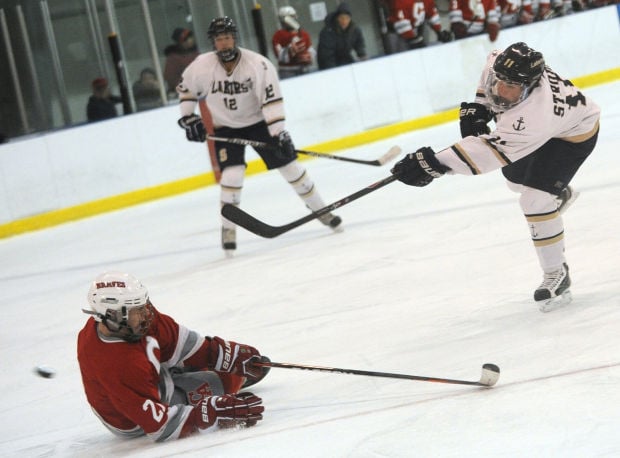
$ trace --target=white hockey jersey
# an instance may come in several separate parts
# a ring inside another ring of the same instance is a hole
[[[468,136],[451,146],[438,152],[437,159],[451,169],[451,174],[475,175],[498,169],[518,160],[535,151],[552,138],[558,138],[577,143],[586,140],[595,134],[599,126],[600,108],[568,80],[562,78],[546,66],[539,84],[524,101],[504,112],[497,114],[495,130],[488,135]],[[490,69],[500,51],[495,51],[489,56],[477,90],[475,101],[491,109],[487,99],[485,84]]]
[[[243,128],[265,120],[272,136],[279,134],[284,128],[284,107],[277,72],[274,66],[266,57],[245,48],[239,48],[240,58],[229,75],[214,51],[199,55],[183,72],[181,81],[177,88],[181,101],[181,113],[183,117],[194,113],[197,99],[205,98],[213,118],[214,128],[226,127]]]

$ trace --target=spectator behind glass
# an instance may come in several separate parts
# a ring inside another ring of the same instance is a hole
[[[176,87],[179,83],[183,71],[199,54],[192,31],[184,28],[176,28],[171,36],[174,43],[166,47],[164,51],[166,58],[164,70],[164,77],[167,87],[167,91],[171,97],[176,97]]]
[[[139,80],[136,81],[133,86],[133,92],[136,103],[137,111],[143,111],[162,106],[162,102],[160,92],[160,86],[154,70],[150,68],[146,68],[141,71]]]
[[[87,118],[89,122],[98,121],[113,118],[117,116],[115,104],[123,102],[120,96],[111,95],[107,79],[102,77],[94,79],[91,84],[93,92],[89,99],[87,106]]]
[[[272,44],[274,52],[278,60],[279,72],[279,77],[282,79],[303,74],[308,72],[316,57],[316,51],[312,46],[311,38],[307,31],[303,30],[298,21],[297,14],[294,8],[290,6],[285,6],[280,8],[278,14],[281,28],[275,32],[272,38]]]
[[[325,19],[325,25],[321,31],[319,36],[318,57],[318,63],[319,69],[328,69],[353,63],[355,60],[352,54],[353,49],[355,51],[359,60],[363,60],[367,59],[366,47],[363,35],[361,30],[352,20],[352,14],[350,9],[347,4],[342,2],[334,12],[328,14]]]

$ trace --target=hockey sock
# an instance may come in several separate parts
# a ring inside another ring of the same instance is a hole
[[[300,165],[296,160],[278,169],[287,182],[294,188],[296,192],[303,200],[307,206],[309,208],[314,211],[324,208],[325,204],[318,192],[316,191],[315,186],[304,167]]]
[[[245,171],[245,165],[237,165],[235,166],[226,167],[222,172],[220,183],[220,195],[221,205],[228,203],[236,206],[240,204]],[[222,217],[222,226],[225,228],[233,228],[236,226],[227,219]]]
[[[557,270],[565,262],[564,249],[564,229],[562,217],[558,211],[555,196],[547,192],[523,186],[520,199],[520,204],[527,221],[531,235],[539,260],[541,268],[546,272]]]

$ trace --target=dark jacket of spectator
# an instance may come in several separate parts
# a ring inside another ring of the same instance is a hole
[[[174,43],[166,47],[164,51],[166,58],[164,70],[164,79],[166,83],[168,93],[176,95],[176,87],[180,80],[183,71],[199,54],[194,37],[193,32],[188,29],[178,28],[173,31],[172,38]]]
[[[118,115],[114,104],[122,103],[122,97],[111,95],[110,92],[107,79],[103,78],[97,78],[91,84],[93,92],[89,99],[87,106],[87,118],[89,122],[98,121],[116,117]]]
[[[359,59],[363,60],[367,58],[365,42],[361,29],[351,20],[352,14],[350,9],[346,3],[341,3],[335,11],[327,15],[325,19],[325,25],[320,33],[317,57],[319,69],[327,69],[349,64],[355,61],[351,51],[354,51]],[[344,29],[341,24],[343,22],[348,23]],[[344,17],[339,20],[340,15],[349,17]]]

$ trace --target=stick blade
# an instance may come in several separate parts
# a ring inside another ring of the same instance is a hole
[[[491,387],[495,385],[499,379],[500,373],[500,369],[497,365],[490,363],[485,363],[482,368],[482,373],[480,381],[480,384]]]
[[[226,203],[222,207],[220,214],[232,222],[255,234],[265,238],[272,238],[276,237],[282,233],[279,227],[269,225],[255,218],[241,209],[234,205]]]
[[[379,165],[383,165],[392,160],[402,153],[402,149],[398,146],[393,146],[380,158],[377,160],[379,164]]]

